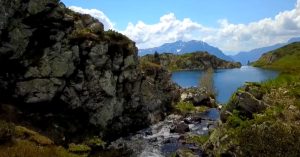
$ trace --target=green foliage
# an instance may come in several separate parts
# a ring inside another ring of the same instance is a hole
[[[187,101],[188,102],[181,101],[174,107],[181,112],[185,113],[195,111],[195,107],[191,102]]]
[[[233,114],[228,117],[226,122],[214,132],[217,132],[214,137],[211,137],[209,141],[217,146],[212,152],[216,156],[220,155],[223,153],[236,154],[233,156],[276,156],[300,156],[299,146],[300,148],[300,128],[299,124],[300,116],[300,74],[299,76],[300,68],[300,43],[294,43],[266,54],[253,65],[265,68],[275,69],[281,71],[281,74],[275,79],[264,82],[260,84],[246,84],[250,86],[257,86],[253,89],[258,91],[254,93],[260,92],[264,94],[262,99],[268,106],[264,112],[257,114],[253,114],[253,119],[248,119],[244,118],[236,111],[233,109],[238,109],[236,105],[237,101],[236,94],[232,96],[228,104],[225,108],[233,110]]]
[[[259,125],[250,125],[247,127],[242,129],[238,132],[236,132],[236,136],[238,140],[240,147],[243,156],[279,156],[277,157],[284,156],[299,156],[300,154],[298,150],[300,146],[300,126],[289,123],[286,123],[278,121],[266,121]]]
[[[246,119],[245,117],[241,116],[238,110],[233,110],[233,112],[231,116],[229,116],[226,123],[229,124],[227,125],[234,128],[245,125],[243,124],[245,119]]]
[[[280,74],[276,79],[270,80],[262,83],[262,85],[263,87],[268,89],[273,88],[286,87],[292,85],[294,86],[294,83],[300,82],[300,76],[298,75],[284,74]],[[299,87],[297,84],[296,88],[298,89]]]
[[[13,124],[11,123],[5,122],[7,121],[0,120],[0,143],[5,142],[7,142],[11,140],[13,135],[15,134],[15,128]]]
[[[191,135],[187,137],[187,142],[189,143],[193,143],[200,147],[207,141],[208,141],[209,137],[209,135]]]

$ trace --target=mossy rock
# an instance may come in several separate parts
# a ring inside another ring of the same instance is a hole
[[[55,143],[52,140],[42,135],[40,135],[40,134],[25,127],[21,126],[16,126],[15,128],[16,132],[15,130],[15,135],[17,138],[26,139],[27,139],[40,145],[52,145]]]
[[[82,144],[77,144],[71,143],[70,145],[69,143],[69,148],[67,149],[71,152],[76,153],[87,153],[91,151],[91,149],[88,145]]]
[[[181,101],[177,103],[175,107],[178,111],[184,113],[195,112],[196,110],[195,106],[190,102],[188,101]]]
[[[95,148],[95,147],[99,147],[104,148],[106,144],[106,142],[105,142],[100,138],[96,136],[95,136],[91,138],[90,138],[84,142],[84,143],[90,147]]]
[[[24,140],[18,139],[14,142],[14,144],[10,146],[2,145],[0,145],[0,157],[86,157],[83,155],[77,155],[69,152],[64,148],[60,146],[42,146],[38,145],[34,142],[28,140]]]

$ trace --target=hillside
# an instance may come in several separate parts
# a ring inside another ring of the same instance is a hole
[[[300,42],[297,42],[290,44],[278,49],[274,51],[269,52],[265,54],[257,61],[253,63],[254,66],[266,68],[279,70],[283,72],[292,72],[299,71],[300,67]]]
[[[276,79],[267,81],[262,83],[247,83],[233,94],[230,101],[222,108],[221,115],[222,124],[211,134],[209,139],[203,146],[205,152],[212,156],[273,156],[277,157],[284,156],[299,156],[300,138],[296,138],[300,136],[299,118],[300,116],[300,60],[300,43],[293,43],[263,55],[258,61],[254,63],[254,66],[276,70],[282,72]]]
[[[248,64],[248,61],[251,62],[257,61],[263,54],[268,52],[271,51],[275,50],[284,46],[290,44],[294,42],[299,42],[300,40],[300,38],[291,38],[288,42],[285,43],[281,43],[265,47],[253,49],[253,50],[245,52],[241,52],[233,56],[231,56],[235,61],[240,62],[244,65]]]
[[[211,67],[215,69],[241,68],[241,64],[239,63],[226,61],[218,58],[217,57],[206,52],[195,52],[191,53],[187,53],[180,55],[179,55],[168,53],[150,55],[146,55],[140,58],[141,62],[150,62],[159,64],[171,71],[180,70],[201,70],[206,69]]]
[[[140,56],[143,56],[147,54],[154,54],[155,52],[162,53],[166,53],[181,54],[194,52],[198,51],[207,52],[212,55],[214,55],[221,59],[229,61],[233,61],[233,59],[228,56],[225,55],[221,50],[216,47],[214,47],[202,41],[199,41],[193,40],[191,41],[186,41],[188,42],[180,41],[179,41],[171,43],[167,43],[162,45],[158,47],[146,49],[140,49],[138,53],[139,53]]]

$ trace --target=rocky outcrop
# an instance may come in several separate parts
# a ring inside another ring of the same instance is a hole
[[[214,95],[210,95],[205,88],[191,87],[190,88],[186,88],[182,90],[181,97],[181,101],[185,101],[183,102],[189,101],[195,106],[206,106],[212,108],[216,108],[218,106],[214,97],[215,97]]]
[[[232,114],[234,110],[238,111],[240,115],[250,118],[252,118],[254,113],[259,113],[265,110],[268,106],[262,99],[263,99],[263,95],[265,94],[262,89],[261,89],[259,84],[251,83],[247,83],[247,84],[235,93],[234,94],[228,104],[222,109],[221,114],[221,119],[224,123],[226,121],[228,116],[232,115]]]
[[[1,0],[0,5],[0,87],[1,101],[11,104],[18,110],[22,121],[26,119],[32,124],[52,134],[59,139],[65,139],[67,135],[79,135],[78,133],[94,132],[102,136],[110,137],[117,136],[139,129],[162,117],[171,105],[173,100],[177,97],[176,88],[170,81],[170,74],[163,69],[153,69],[149,71],[142,69],[139,65],[135,43],[123,35],[113,31],[103,31],[103,24],[88,15],[81,15],[70,10],[57,0],[30,0],[26,1],[16,0]]]
[[[142,61],[147,61],[156,63],[161,65],[172,71],[175,70],[201,70],[210,68],[219,69],[220,69],[240,68],[241,64],[237,62],[231,62],[220,59],[215,56],[208,54],[210,53],[204,52],[194,52],[192,53],[188,53],[180,55],[179,55],[168,53],[150,55],[146,55],[142,57],[141,58]]]

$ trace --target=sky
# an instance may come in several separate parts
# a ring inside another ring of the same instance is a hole
[[[75,11],[82,13],[89,14],[95,17],[104,24],[106,30],[113,29],[126,35],[136,42],[138,48],[147,48],[156,47],[166,43],[174,42],[180,40],[186,41],[193,40],[201,40],[219,48],[226,54],[234,54],[241,51],[247,51],[252,49],[271,45],[284,42],[294,37],[300,37],[300,0],[203,0],[148,0],[144,1],[140,0],[62,0],[66,6]]]

